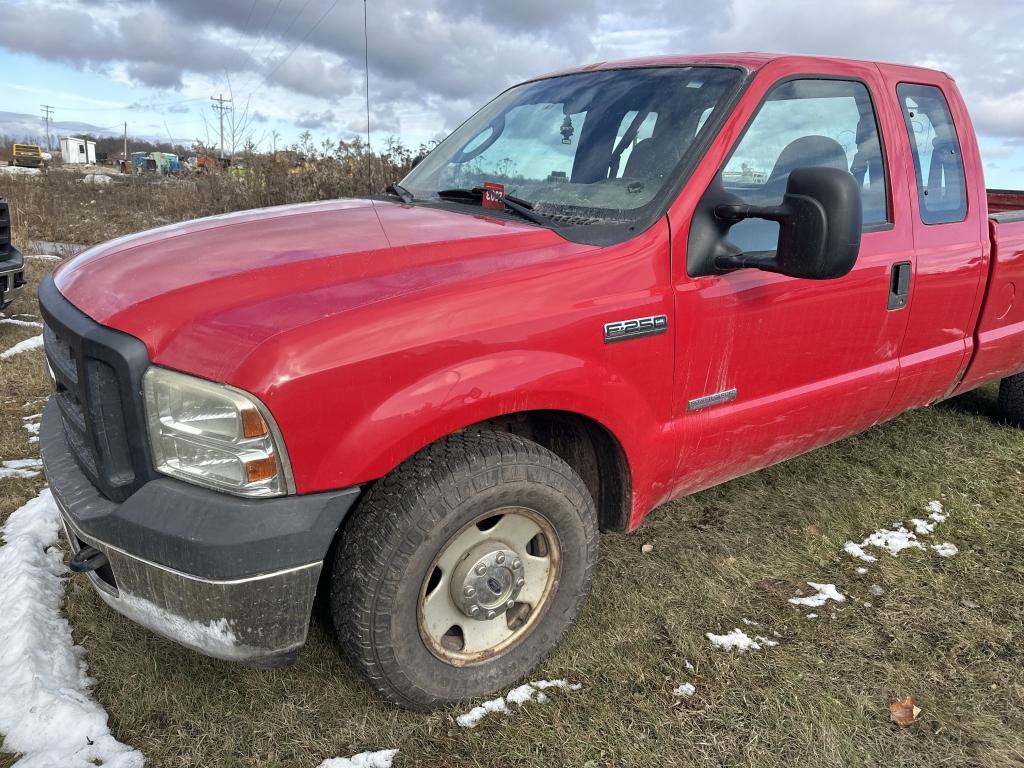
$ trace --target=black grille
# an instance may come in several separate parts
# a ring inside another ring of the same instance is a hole
[[[44,346],[54,385],[54,398],[59,408],[67,441],[80,467],[103,494],[114,501],[123,501],[152,477],[143,417],[141,378],[149,362],[144,345],[135,338],[100,325],[73,307],[57,290],[50,276],[40,284],[39,298],[44,322]]]
[[[7,202],[0,198],[0,262],[13,255],[13,247],[11,241],[11,227],[10,214]]]

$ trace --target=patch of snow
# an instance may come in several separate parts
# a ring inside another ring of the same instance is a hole
[[[83,182],[87,184],[93,184],[102,185],[111,183],[111,178],[104,174],[89,174],[84,177]]]
[[[31,436],[29,440],[30,443],[35,443],[39,442],[39,433],[41,425],[41,414],[35,414],[27,417],[23,417],[23,426],[27,432],[28,431]]]
[[[905,549],[925,549],[924,545],[917,541],[916,536],[902,525],[897,523],[892,529],[879,529],[867,537],[861,546],[874,546],[887,550],[892,556],[896,556]]]
[[[862,546],[848,540],[844,545],[844,551],[856,558],[868,562],[873,562],[878,561],[876,557],[868,554],[863,550]]]
[[[22,754],[17,764],[21,768],[96,768],[142,768],[143,755],[116,740],[109,731],[106,712],[88,695],[94,681],[88,677],[83,648],[74,645],[69,624],[60,612],[65,589],[61,577],[67,571],[58,547],[59,512],[48,488],[10,515],[1,532],[6,543],[0,548],[0,615],[5,616],[0,626],[0,677],[4,682],[4,694],[0,699],[0,727],[5,751]]]
[[[937,522],[942,522],[946,520],[947,515],[944,511],[943,505],[940,501],[934,500],[929,502],[926,508],[930,513],[929,517]]]
[[[42,174],[41,169],[21,166],[7,165],[9,166],[0,166],[0,172],[12,175],[24,175],[37,176]]]
[[[17,354],[39,348],[43,345],[43,335],[38,335],[24,340],[16,344],[12,347],[0,354],[0,359],[7,359]]]
[[[0,462],[0,479],[11,477],[20,478],[33,478],[39,475],[42,468],[42,461],[39,459],[29,458],[27,459],[18,459]]]
[[[945,543],[934,545],[930,548],[940,556],[946,558],[952,557],[959,553],[959,549],[951,543],[945,542]]]
[[[857,567],[855,571],[858,575],[865,575],[868,573],[868,569],[864,567]]]
[[[818,618],[818,614],[812,612],[805,615],[808,620],[812,620]]]
[[[577,683],[570,684],[564,679],[532,681],[513,689],[504,696],[486,701],[456,718],[458,725],[465,728],[474,728],[488,715],[494,713],[509,713],[509,705],[522,706],[531,701],[539,703],[546,703],[550,698],[542,691],[554,688],[573,690],[579,690],[582,686]]]
[[[393,759],[399,753],[398,748],[371,752],[365,752],[349,757],[332,758],[322,762],[319,768],[391,768]]]
[[[24,258],[29,260],[52,261],[61,261],[63,257],[51,254],[25,254]]]
[[[736,650],[740,652],[760,650],[764,647],[777,646],[777,642],[762,636],[751,638],[739,628],[735,628],[733,631],[722,635],[717,635],[709,632],[705,633],[707,638],[715,647],[725,651]]]
[[[41,322],[22,320],[16,319],[14,318],[0,317],[0,324],[12,325],[22,327],[27,327],[42,328],[43,326]]]
[[[694,685],[690,683],[684,683],[674,689],[672,693],[676,698],[687,698],[693,696],[696,690]]]
[[[819,607],[824,605],[827,601],[832,600],[836,602],[845,602],[846,598],[833,584],[814,583],[808,581],[807,584],[816,590],[816,594],[804,597],[794,597],[789,599],[788,602],[795,605],[810,607]]]
[[[914,529],[915,534],[921,536],[929,535],[934,532],[935,528],[938,523],[935,521],[924,520],[917,518],[912,518],[910,522]]]
[[[695,669],[692,663],[688,660],[684,660],[684,665],[687,670],[691,672],[695,672]]]

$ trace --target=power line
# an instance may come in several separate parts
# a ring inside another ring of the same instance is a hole
[[[53,112],[53,108],[51,105],[43,104],[40,108],[44,111],[42,116],[45,123],[46,139],[47,151],[51,151],[52,145],[50,131],[50,122]]]
[[[263,77],[264,81],[276,72],[280,67],[301,45],[305,43],[312,34],[320,25],[339,3],[339,0],[334,0],[330,6],[308,31],[300,41],[281,59],[277,62],[270,72]]]
[[[232,98],[224,99],[221,93],[218,97],[210,97],[211,101],[215,103],[211,106],[214,110],[219,112],[220,124],[220,141],[219,146],[220,156],[224,158],[224,113],[233,108],[230,106],[225,106],[225,104],[233,104]]]

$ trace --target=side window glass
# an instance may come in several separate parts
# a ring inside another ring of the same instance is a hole
[[[782,202],[790,172],[798,168],[820,166],[832,167],[851,172],[861,187],[864,226],[888,222],[887,185],[876,117],[867,88],[860,82],[839,80],[805,79],[785,82],[772,89],[721,173],[721,186],[745,202],[757,205],[776,205]],[[778,238],[778,224],[758,219],[749,219],[734,225],[729,232],[729,240],[745,251],[774,251]]]
[[[911,144],[916,176],[920,214],[924,224],[937,224],[963,221],[967,214],[965,175],[960,147],[947,101],[938,87],[899,83],[897,92]]]

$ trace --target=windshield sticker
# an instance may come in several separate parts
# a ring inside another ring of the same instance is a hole
[[[496,182],[484,181],[483,188],[482,207],[494,209],[504,209],[505,207],[503,198],[505,193],[504,185]]]

